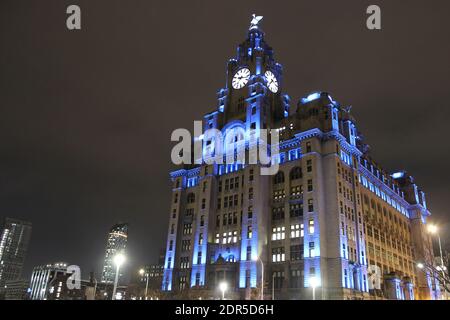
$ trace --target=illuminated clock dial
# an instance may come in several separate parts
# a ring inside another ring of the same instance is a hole
[[[239,89],[243,87],[247,84],[250,77],[250,70],[247,68],[242,68],[237,71],[232,80],[232,85],[234,89]]]
[[[270,71],[266,71],[265,74],[265,75],[267,82],[267,86],[271,92],[272,91],[274,93],[278,92],[278,82],[274,74]]]

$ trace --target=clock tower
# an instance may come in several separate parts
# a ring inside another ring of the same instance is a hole
[[[264,40],[265,35],[258,24],[262,17],[257,21],[253,20],[247,35],[247,39],[238,46],[236,57],[229,60],[227,65],[226,86],[218,92],[219,112],[223,113],[222,124],[235,120],[244,122],[247,130],[271,129],[278,122],[289,115],[289,97],[283,93],[282,66],[275,61],[272,48]],[[218,124],[219,130],[222,125]]]

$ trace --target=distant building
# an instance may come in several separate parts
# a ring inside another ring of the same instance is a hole
[[[144,285],[146,284],[147,278],[148,276],[148,288],[152,290],[158,290],[161,288],[163,275],[164,268],[164,264],[151,264],[153,265],[148,265],[144,267],[145,273],[141,275],[140,280],[140,282]]]
[[[7,300],[26,300],[27,298],[27,291],[29,287],[29,281],[24,279],[21,279],[17,280],[7,280],[5,281],[4,290],[4,299]]]
[[[116,268],[113,260],[115,255],[121,252],[124,252],[126,248],[128,233],[128,224],[124,223],[120,223],[113,226],[110,231],[108,235],[106,250],[103,268],[101,282],[106,283],[113,283],[115,279]]]
[[[110,300],[111,298],[113,288],[111,284],[98,282],[95,278],[93,272],[90,273],[89,280],[80,280],[80,288],[69,288],[67,284],[72,273],[68,272],[68,264],[63,262],[58,263],[48,264],[47,265],[35,267],[33,271],[29,292],[29,298],[33,300]],[[125,289],[121,288],[120,291],[122,296],[125,297]]]
[[[20,279],[31,235],[32,226],[30,222],[23,221],[11,218],[4,218],[0,223],[0,296],[5,295],[5,282],[11,280],[16,280]]]
[[[50,296],[53,299],[59,299],[61,295],[62,288],[64,284],[61,277],[66,275],[67,269],[68,264],[64,262],[60,262],[56,263],[50,264],[35,267],[33,270],[30,285],[30,300],[49,300]]]

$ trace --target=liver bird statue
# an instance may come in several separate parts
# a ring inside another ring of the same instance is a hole
[[[249,30],[255,29],[258,28],[259,21],[260,22],[263,18],[263,16],[256,16],[256,14],[253,14],[252,17],[252,21],[251,19]]]

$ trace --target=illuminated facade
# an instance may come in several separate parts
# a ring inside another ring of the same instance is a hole
[[[66,275],[67,269],[68,264],[64,262],[57,262],[59,263],[54,263],[35,267],[33,270],[30,285],[30,296],[29,296],[31,300],[49,300],[50,295],[54,295],[56,300],[60,299],[61,292],[66,283],[61,281],[57,281],[60,275]]]
[[[0,225],[0,295],[5,294],[5,285],[6,281],[15,281],[20,279],[31,235],[32,227],[32,223],[10,218],[4,218]]]
[[[430,238],[425,232],[426,219],[429,215],[424,194],[404,171],[390,175],[372,160],[348,107],[342,106],[325,92],[315,92],[300,99],[295,109],[290,107],[290,99],[283,91],[283,67],[274,60],[272,48],[265,42],[263,30],[252,24],[247,38],[238,48],[236,57],[228,62],[226,87],[218,91],[218,109],[204,116],[202,129],[219,129],[224,135],[237,127],[252,135],[260,129],[277,130],[280,136],[279,153],[271,158],[280,165],[278,173],[272,176],[260,175],[260,164],[210,164],[188,165],[170,174],[173,185],[162,289],[181,297],[219,297],[218,284],[223,281],[229,282],[229,295],[235,298],[259,298],[264,285],[264,299],[270,299],[273,291],[276,299],[311,299],[310,279],[317,281],[316,297],[322,299],[429,299],[435,296],[433,276],[416,268],[416,261],[433,261]],[[203,138],[203,148],[208,148],[212,143]]]
[[[120,223],[113,226],[108,234],[107,244],[106,249],[104,262],[101,280],[102,283],[113,283],[115,279],[116,271],[116,267],[113,260],[116,254],[120,253],[124,253],[126,248],[128,235],[128,224],[124,223]]]

